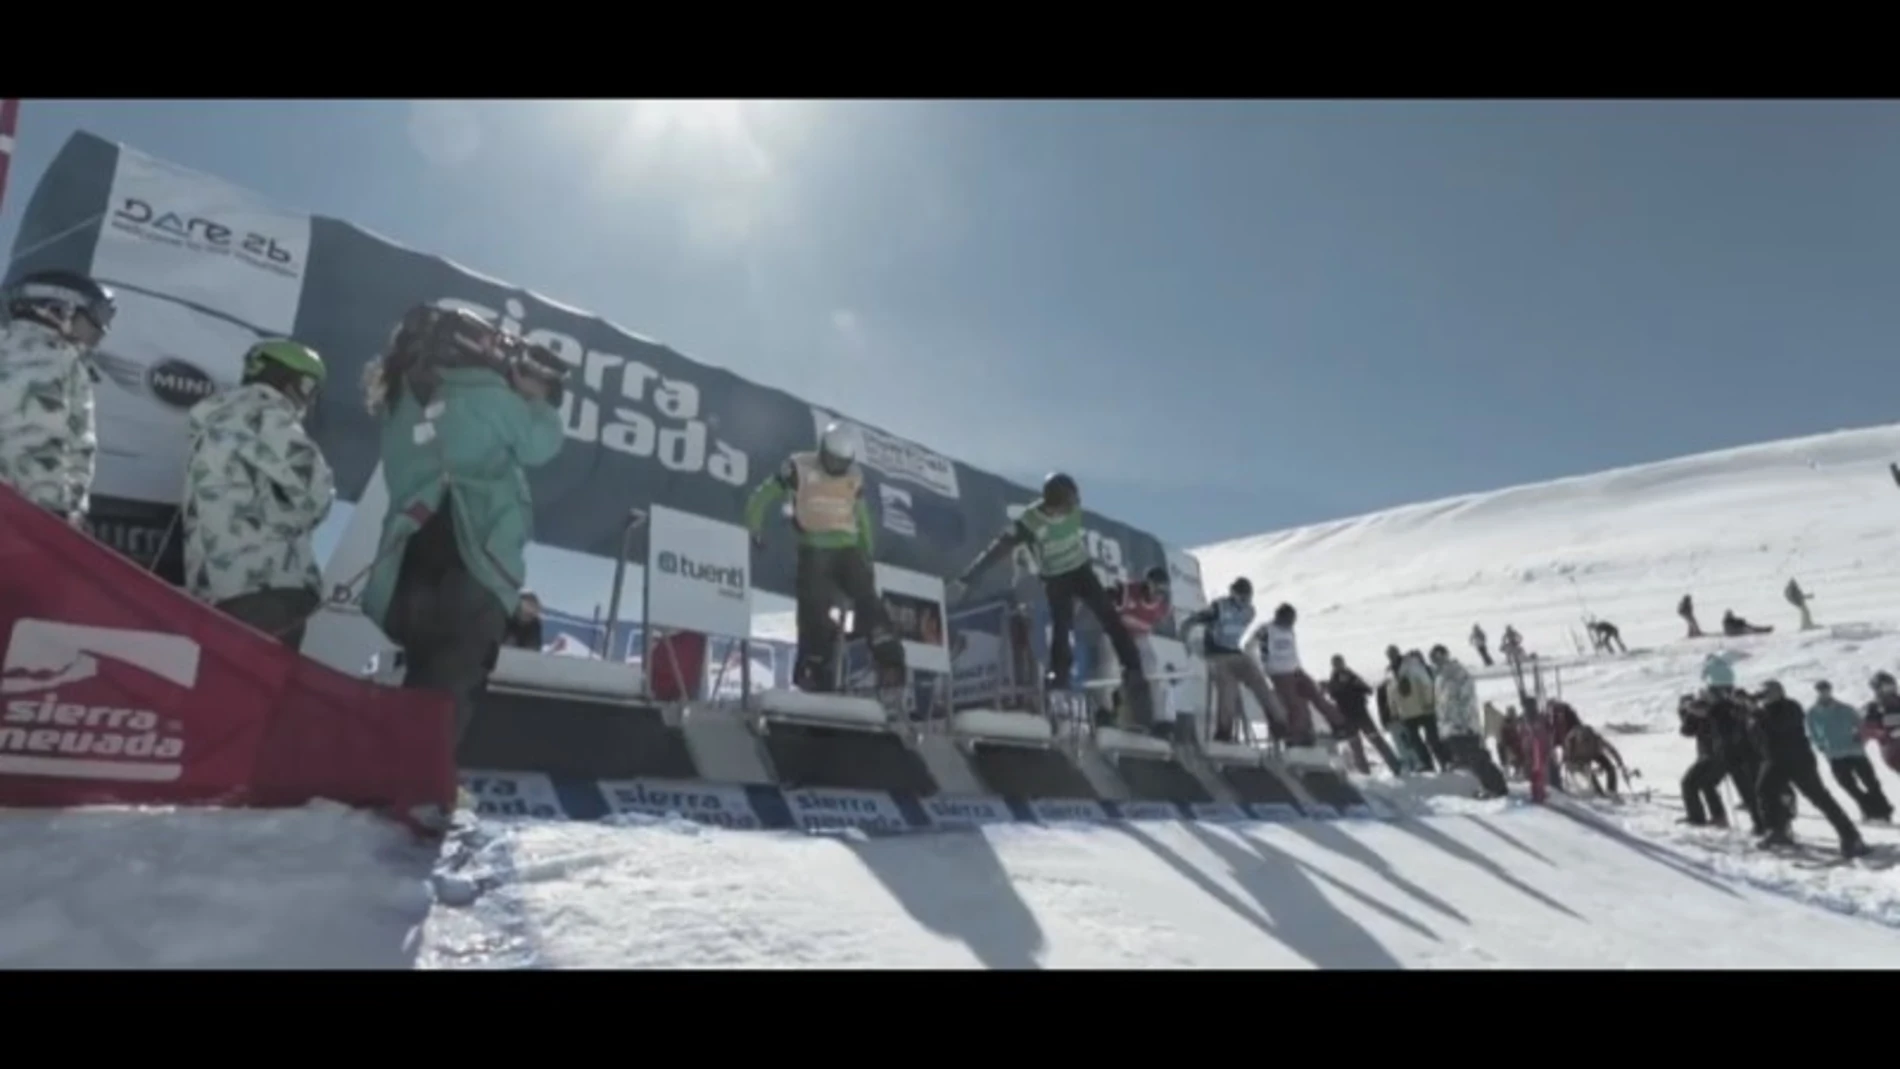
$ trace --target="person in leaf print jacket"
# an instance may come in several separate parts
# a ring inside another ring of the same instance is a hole
[[[302,424],[305,413],[324,377],[324,364],[316,352],[292,340],[273,340],[256,344],[245,356],[242,384],[197,403],[188,414],[191,436],[182,516],[187,592],[292,647],[301,645],[305,621],[321,603],[322,580],[312,544],[312,533],[328,514],[334,499],[333,472]]]

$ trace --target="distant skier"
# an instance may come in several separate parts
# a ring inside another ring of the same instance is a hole
[[[1621,639],[1619,630],[1614,624],[1604,620],[1594,620],[1587,624],[1592,640],[1592,646],[1596,651],[1604,653],[1628,653],[1628,649]]]
[[[1325,688],[1341,715],[1348,745],[1357,770],[1363,775],[1371,771],[1361,741],[1361,736],[1370,741],[1395,777],[1403,775],[1403,763],[1387,742],[1379,727],[1374,721],[1368,706],[1373,693],[1372,689],[1358,674],[1348,667],[1343,656],[1335,654],[1331,660],[1331,673]]]
[[[950,600],[955,601],[972,580],[1021,545],[1034,548],[1050,619],[1049,663],[1045,677],[1049,691],[1072,688],[1072,637],[1076,601],[1081,601],[1108,637],[1119,661],[1131,727],[1146,731],[1155,728],[1151,694],[1139,652],[1091,561],[1085,537],[1079,487],[1070,475],[1052,472],[1044,481],[1040,498],[1028,506],[953,582]]]
[[[798,537],[798,573],[794,580],[799,646],[792,668],[792,684],[804,692],[823,693],[834,689],[839,629],[830,612],[840,595],[851,604],[853,625],[865,636],[881,680],[904,673],[904,648],[878,594],[870,509],[864,505],[864,469],[858,465],[858,437],[841,423],[831,423],[818,438],[818,448],[795,452],[745,500],[745,523],[755,549],[764,547],[766,511],[789,495],[792,500],[791,524]]]
[[[1514,672],[1521,672],[1525,653],[1522,636],[1511,626],[1507,625],[1501,641],[1500,650],[1505,656]]]
[[[1739,637],[1756,634],[1766,634],[1774,631],[1772,626],[1752,625],[1745,619],[1735,614],[1731,609],[1724,613],[1722,624],[1724,635],[1728,637]]]
[[[8,321],[0,333],[0,480],[29,501],[83,530],[89,508],[97,451],[93,385],[97,375],[90,356],[111,327],[116,308],[112,291],[85,275],[67,271],[42,271],[25,275],[0,296]]]
[[[1692,639],[1703,637],[1703,632],[1695,615],[1692,597],[1686,592],[1678,603],[1677,613],[1686,623],[1688,630],[1687,637]]]
[[[1203,657],[1214,689],[1215,705],[1214,741],[1228,743],[1238,742],[1236,732],[1244,728],[1240,688],[1245,687],[1254,697],[1268,719],[1270,734],[1277,739],[1286,735],[1286,715],[1259,662],[1244,651],[1244,640],[1255,616],[1252,581],[1242,576],[1231,582],[1228,593],[1186,619],[1182,625],[1182,641],[1186,643],[1193,628],[1202,628]]]
[[[1493,661],[1488,649],[1486,634],[1480,624],[1474,623],[1469,639],[1485,667],[1493,667]]]
[[[1795,579],[1791,578],[1783,590],[1784,599],[1797,609],[1800,619],[1800,631],[1814,630],[1816,626],[1813,621],[1808,603],[1811,599],[1811,595],[1806,594]]]
[[[1756,792],[1768,834],[1759,843],[1764,848],[1792,846],[1792,814],[1782,796],[1786,787],[1792,786],[1825,816],[1838,836],[1840,854],[1849,858],[1865,854],[1868,849],[1860,834],[1819,777],[1817,760],[1807,738],[1805,714],[1800,705],[1787,697],[1778,681],[1768,680],[1756,695],[1760,704],[1753,721],[1757,742],[1764,757]]]
[[[1808,735],[1816,750],[1829,761],[1833,778],[1856,803],[1863,821],[1884,823],[1892,820],[1894,809],[1884,794],[1873,766],[1865,754],[1866,741],[1862,712],[1834,697],[1830,682],[1823,680],[1814,684],[1816,699],[1806,713]]]
[[[1890,472],[1897,486],[1900,486],[1900,463],[1890,463]]]
[[[1481,787],[1480,797],[1491,798],[1509,794],[1506,781],[1483,744],[1482,725],[1474,681],[1461,663],[1451,656],[1446,646],[1438,645],[1431,649],[1431,662],[1436,669],[1435,690],[1435,709],[1443,736],[1443,748],[1452,765],[1469,769],[1476,775]]]
[[[1589,783],[1594,793],[1613,797],[1618,795],[1618,771],[1622,773],[1623,781],[1627,784],[1631,776],[1619,752],[1607,739],[1587,724],[1578,723],[1563,740],[1562,750],[1564,763],[1570,774]]]

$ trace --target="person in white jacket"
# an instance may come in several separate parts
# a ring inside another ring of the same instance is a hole
[[[1451,655],[1444,645],[1436,645],[1429,653],[1435,672],[1435,707],[1444,748],[1452,764],[1470,769],[1477,775],[1484,797],[1502,796],[1509,791],[1502,773],[1483,744],[1483,726],[1475,683],[1466,668]]]
[[[1305,672],[1301,663],[1295,630],[1297,615],[1293,606],[1283,603],[1276,608],[1273,618],[1256,636],[1267,677],[1287,714],[1289,727],[1288,746],[1309,747],[1317,743],[1312,711],[1316,708],[1325,716],[1337,736],[1345,733],[1343,717],[1316,682]]]
[[[32,502],[82,529],[89,507],[97,450],[91,354],[110,328],[116,310],[112,292],[87,276],[69,271],[40,271],[21,277],[0,299],[8,319],[0,334],[0,480]]]

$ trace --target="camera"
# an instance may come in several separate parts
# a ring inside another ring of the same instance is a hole
[[[404,378],[436,369],[482,367],[506,376],[530,379],[544,386],[549,404],[559,405],[570,367],[546,346],[530,343],[518,335],[506,332],[465,310],[426,304],[411,308],[396,328],[390,340],[389,363]]]

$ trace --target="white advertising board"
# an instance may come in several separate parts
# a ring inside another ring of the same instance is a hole
[[[746,528],[657,505],[651,508],[649,548],[645,577],[646,599],[645,622],[650,626],[685,629],[713,636],[747,636],[751,629],[750,541]]]
[[[875,566],[875,578],[886,612],[903,641],[907,664],[910,669],[947,674],[951,667],[944,603],[943,581],[937,577],[877,562]]]
[[[93,253],[91,274],[117,291],[118,316],[94,359],[104,378],[95,390],[97,421],[112,432],[104,436],[95,494],[166,504],[177,503],[182,492],[187,412],[196,402],[238,381],[243,353],[259,339],[291,334],[298,315],[310,242],[310,216],[273,207],[250,192],[218,179],[120,148],[103,225]]]

